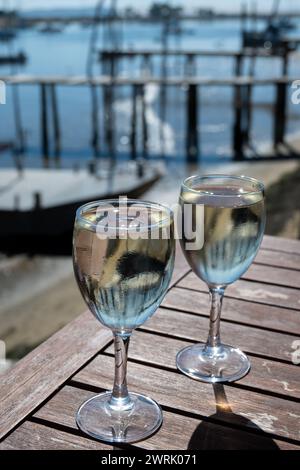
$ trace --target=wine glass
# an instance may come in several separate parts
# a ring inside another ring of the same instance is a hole
[[[76,418],[79,428],[94,438],[109,442],[134,442],[149,436],[159,428],[162,422],[162,412],[160,406],[151,398],[135,393],[128,393],[126,379],[128,345],[133,330],[141,325],[154,314],[166,293],[173,271],[175,251],[173,214],[171,210],[159,204],[123,198],[118,199],[98,201],[87,204],[79,208],[76,214],[73,241],[73,258],[75,277],[83,297],[93,315],[104,325],[112,330],[115,349],[115,378],[112,392],[102,393],[88,400],[80,406]]]
[[[178,369],[192,378],[211,383],[219,382],[234,381],[244,376],[250,370],[250,363],[247,357],[241,350],[221,343],[220,336],[220,321],[223,297],[226,287],[242,276],[249,267],[256,255],[263,237],[265,222],[264,185],[253,178],[241,176],[209,175],[205,176],[191,176],[183,182],[179,199],[181,210],[181,226],[182,236],[180,241],[185,257],[196,275],[208,285],[211,301],[210,321],[208,338],[206,342],[187,347],[178,352],[176,359]]]

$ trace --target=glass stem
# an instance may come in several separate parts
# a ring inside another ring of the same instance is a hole
[[[206,347],[210,347],[212,348],[219,347],[221,343],[220,338],[220,322],[223,298],[225,290],[225,286],[220,286],[218,287],[211,287],[209,288],[211,300],[210,323],[209,328],[209,332]]]
[[[130,407],[132,403],[128,392],[126,376],[127,376],[127,359],[128,349],[130,338],[130,334],[125,335],[118,333],[114,333],[115,364],[115,371],[114,384],[110,401],[110,406],[116,408],[126,408]]]

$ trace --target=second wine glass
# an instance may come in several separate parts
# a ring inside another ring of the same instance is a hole
[[[81,405],[76,418],[78,426],[86,433],[95,438],[109,442],[133,442],[147,437],[158,429],[162,421],[162,413],[158,404],[149,397],[128,391],[126,377],[128,344],[133,330],[141,325],[154,314],[166,293],[173,270],[175,249],[173,229],[173,212],[161,205],[137,200],[122,199],[98,201],[86,205],[78,209],[74,228],[73,249],[74,269],[79,288],[90,310],[101,323],[112,330],[114,336],[115,352],[115,378],[112,392],[105,392],[93,397]]]
[[[251,264],[259,248],[263,236],[265,223],[264,189],[263,184],[253,178],[219,175],[193,176],[185,180],[182,185],[180,197],[182,228],[181,245],[186,258],[196,275],[208,285],[211,298],[210,324],[207,342],[186,347],[177,354],[177,367],[185,374],[193,378],[207,382],[223,382],[236,380],[244,376],[250,369],[250,363],[246,355],[240,350],[231,346],[222,344],[220,338],[220,321],[223,297],[226,287],[242,276]]]

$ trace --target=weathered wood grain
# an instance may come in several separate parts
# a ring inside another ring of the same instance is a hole
[[[175,285],[187,274],[191,271],[191,269],[188,264],[186,260],[180,247],[180,246],[179,242],[176,242],[176,252],[174,269],[172,277],[169,288],[170,289]]]
[[[222,319],[240,323],[247,325],[251,325],[274,330],[300,335],[300,312],[290,309],[252,302],[248,302],[235,298],[231,298],[225,295],[222,311]],[[164,300],[162,305],[169,308],[199,314],[208,317],[210,308],[210,300],[207,287],[205,292],[200,292],[193,291],[192,296],[190,290],[174,287],[167,295]]]
[[[294,309],[300,310],[300,299],[299,290],[275,285],[244,280],[239,280],[228,286],[225,293],[225,296],[261,303],[269,305],[274,305]],[[194,273],[190,273],[179,282],[178,286],[188,289],[207,292],[207,287],[205,283],[197,277]]]
[[[3,441],[0,444],[0,450],[112,450],[112,447],[103,443],[88,439],[83,436],[79,436],[36,423],[26,421],[21,425]]]
[[[242,279],[258,281],[259,282],[266,283],[275,284],[279,286],[292,287],[300,289],[300,271],[293,270],[282,268],[278,268],[278,266],[275,270],[273,266],[268,266],[256,264],[252,264],[248,270],[243,276]]]
[[[203,449],[266,449],[279,447],[281,449],[299,449],[298,446],[279,440],[274,440],[267,436],[256,435],[243,430],[227,427],[198,419],[166,411],[163,412],[164,418],[163,424],[159,431],[147,440],[135,444],[136,447],[154,450]],[[94,395],[96,393],[74,387],[67,386],[62,389],[41,408],[34,416],[47,421],[49,426],[54,423],[76,429],[75,414],[80,404]]]
[[[251,372],[237,382],[238,385],[250,387],[259,392],[266,392],[276,394],[280,394],[286,397],[293,397],[300,400],[300,390],[299,371],[296,365],[290,364],[284,364],[271,360],[267,360],[255,357],[249,357],[251,364]],[[129,358],[151,365],[162,367],[167,367],[176,371],[175,357],[178,351],[186,346],[191,346],[190,342],[164,337],[158,336],[154,334],[137,331],[132,335],[129,351]],[[105,352],[114,354],[112,345],[106,348]]]
[[[226,344],[230,344],[238,347],[246,352],[272,359],[277,359],[287,361],[291,361],[293,350],[292,345],[295,340],[295,336],[265,330],[226,322],[221,323],[221,333],[222,341]],[[173,336],[179,339],[191,340],[197,342],[206,341],[208,333],[208,329],[209,325],[208,318],[201,317],[163,308],[159,310],[152,318],[141,327],[141,330],[152,331],[166,335]]]
[[[292,253],[284,253],[286,252],[268,250],[260,249],[255,259],[254,263],[263,264],[276,267],[289,269],[300,270],[300,253],[299,255]]]
[[[103,328],[88,311],[80,316],[41,345],[16,364],[11,370],[1,376],[0,393],[0,439],[32,411],[64,382],[111,340],[112,336],[110,330]]]
[[[128,378],[129,388],[133,391],[138,391],[152,397],[162,405],[201,416],[210,417],[219,421],[241,426],[246,429],[256,429],[279,436],[300,441],[299,419],[300,413],[300,404],[283,399],[232,387],[215,386],[195,381],[181,374],[143,365],[131,362],[128,369]],[[73,380],[94,386],[99,386],[101,376],[101,388],[110,389],[113,381],[113,370],[114,358],[103,355],[99,355],[75,376]],[[214,387],[218,396],[219,407],[230,405],[232,412],[216,412],[216,403],[214,395]],[[222,389],[226,392],[226,402],[222,394]]]
[[[264,249],[272,250],[273,251],[281,251],[287,253],[292,253],[300,255],[300,245],[299,240],[290,239],[286,238],[273,236],[267,236],[264,236],[261,247]]]

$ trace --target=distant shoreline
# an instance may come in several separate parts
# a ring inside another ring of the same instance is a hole
[[[20,15],[21,20],[25,23],[52,22],[62,22],[66,23],[73,22],[87,22],[85,21],[94,22],[94,12],[82,14],[65,14],[61,15],[58,13],[54,15],[38,13],[28,13]],[[210,15],[195,15],[197,14],[182,15],[170,19],[176,19],[182,21],[209,21],[222,20],[226,21],[231,20],[242,20],[244,16],[240,13],[217,13]],[[141,15],[137,14],[128,16],[124,15],[107,15],[97,18],[96,23],[105,22],[109,19],[111,21],[145,22],[150,23],[164,22],[166,19],[162,17],[155,17],[147,15]],[[298,12],[282,13],[278,14],[278,18],[300,18],[300,11]],[[270,18],[270,14],[262,13],[256,15],[256,20],[266,20]]]

